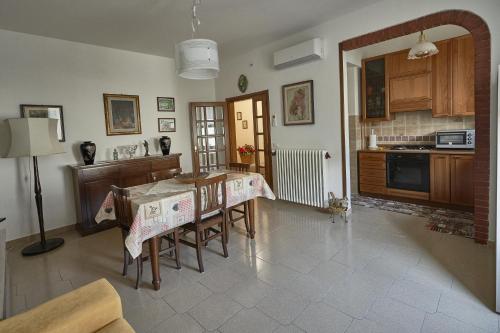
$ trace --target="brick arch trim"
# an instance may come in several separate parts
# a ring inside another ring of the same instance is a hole
[[[488,240],[489,214],[490,147],[490,93],[491,71],[491,38],[489,29],[485,21],[477,15],[469,11],[459,10],[445,10],[363,35],[346,40],[339,43],[341,74],[343,64],[342,51],[348,51],[442,25],[451,24],[461,26],[468,30],[473,36],[475,47],[475,115],[476,137],[476,149],[474,163],[474,173],[473,178],[475,198],[474,203],[474,226],[476,242],[486,244]],[[343,126],[344,112],[342,74],[341,79],[341,123]],[[343,174],[344,194],[346,183],[345,162],[343,163]],[[345,161],[345,142],[342,143],[342,156]],[[343,142],[345,129],[342,125],[342,136]]]

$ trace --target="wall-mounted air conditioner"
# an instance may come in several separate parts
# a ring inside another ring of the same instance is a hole
[[[282,50],[278,51],[274,53],[274,67],[277,69],[281,69],[295,65],[323,58],[324,56],[324,52],[323,41],[319,38],[315,38]]]

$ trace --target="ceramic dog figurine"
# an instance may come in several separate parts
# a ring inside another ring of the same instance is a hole
[[[349,206],[349,201],[347,197],[342,198],[336,198],[333,192],[329,192],[328,195],[329,196],[328,201],[329,205],[328,209],[331,215],[332,223],[336,223],[335,222],[334,218],[336,213],[337,214],[344,215],[344,219],[346,223],[347,222],[347,218],[346,217]]]

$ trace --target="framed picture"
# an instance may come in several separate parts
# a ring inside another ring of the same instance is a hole
[[[237,120],[242,120],[242,112],[237,112]]]
[[[175,99],[172,97],[157,97],[157,110],[161,112],[175,112]]]
[[[248,122],[247,120],[243,120],[242,123],[242,128],[244,129],[248,129]]]
[[[103,93],[106,126],[107,136],[117,135],[142,134],[140,115],[139,96],[136,95],[104,94]]]
[[[20,106],[21,110],[21,117],[28,118],[44,118],[57,119],[58,121],[57,134],[60,142],[65,142],[65,135],[63,115],[63,107],[59,105],[37,105],[23,104]]]
[[[158,131],[161,132],[176,132],[176,122],[175,118],[158,118]]]
[[[283,108],[284,118],[284,125],[299,125],[314,124],[314,107],[313,84],[313,80],[284,85],[282,88]]]

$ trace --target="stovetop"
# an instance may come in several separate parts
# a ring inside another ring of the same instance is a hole
[[[431,145],[395,145],[390,148],[390,150],[428,150],[435,149],[435,146]]]

